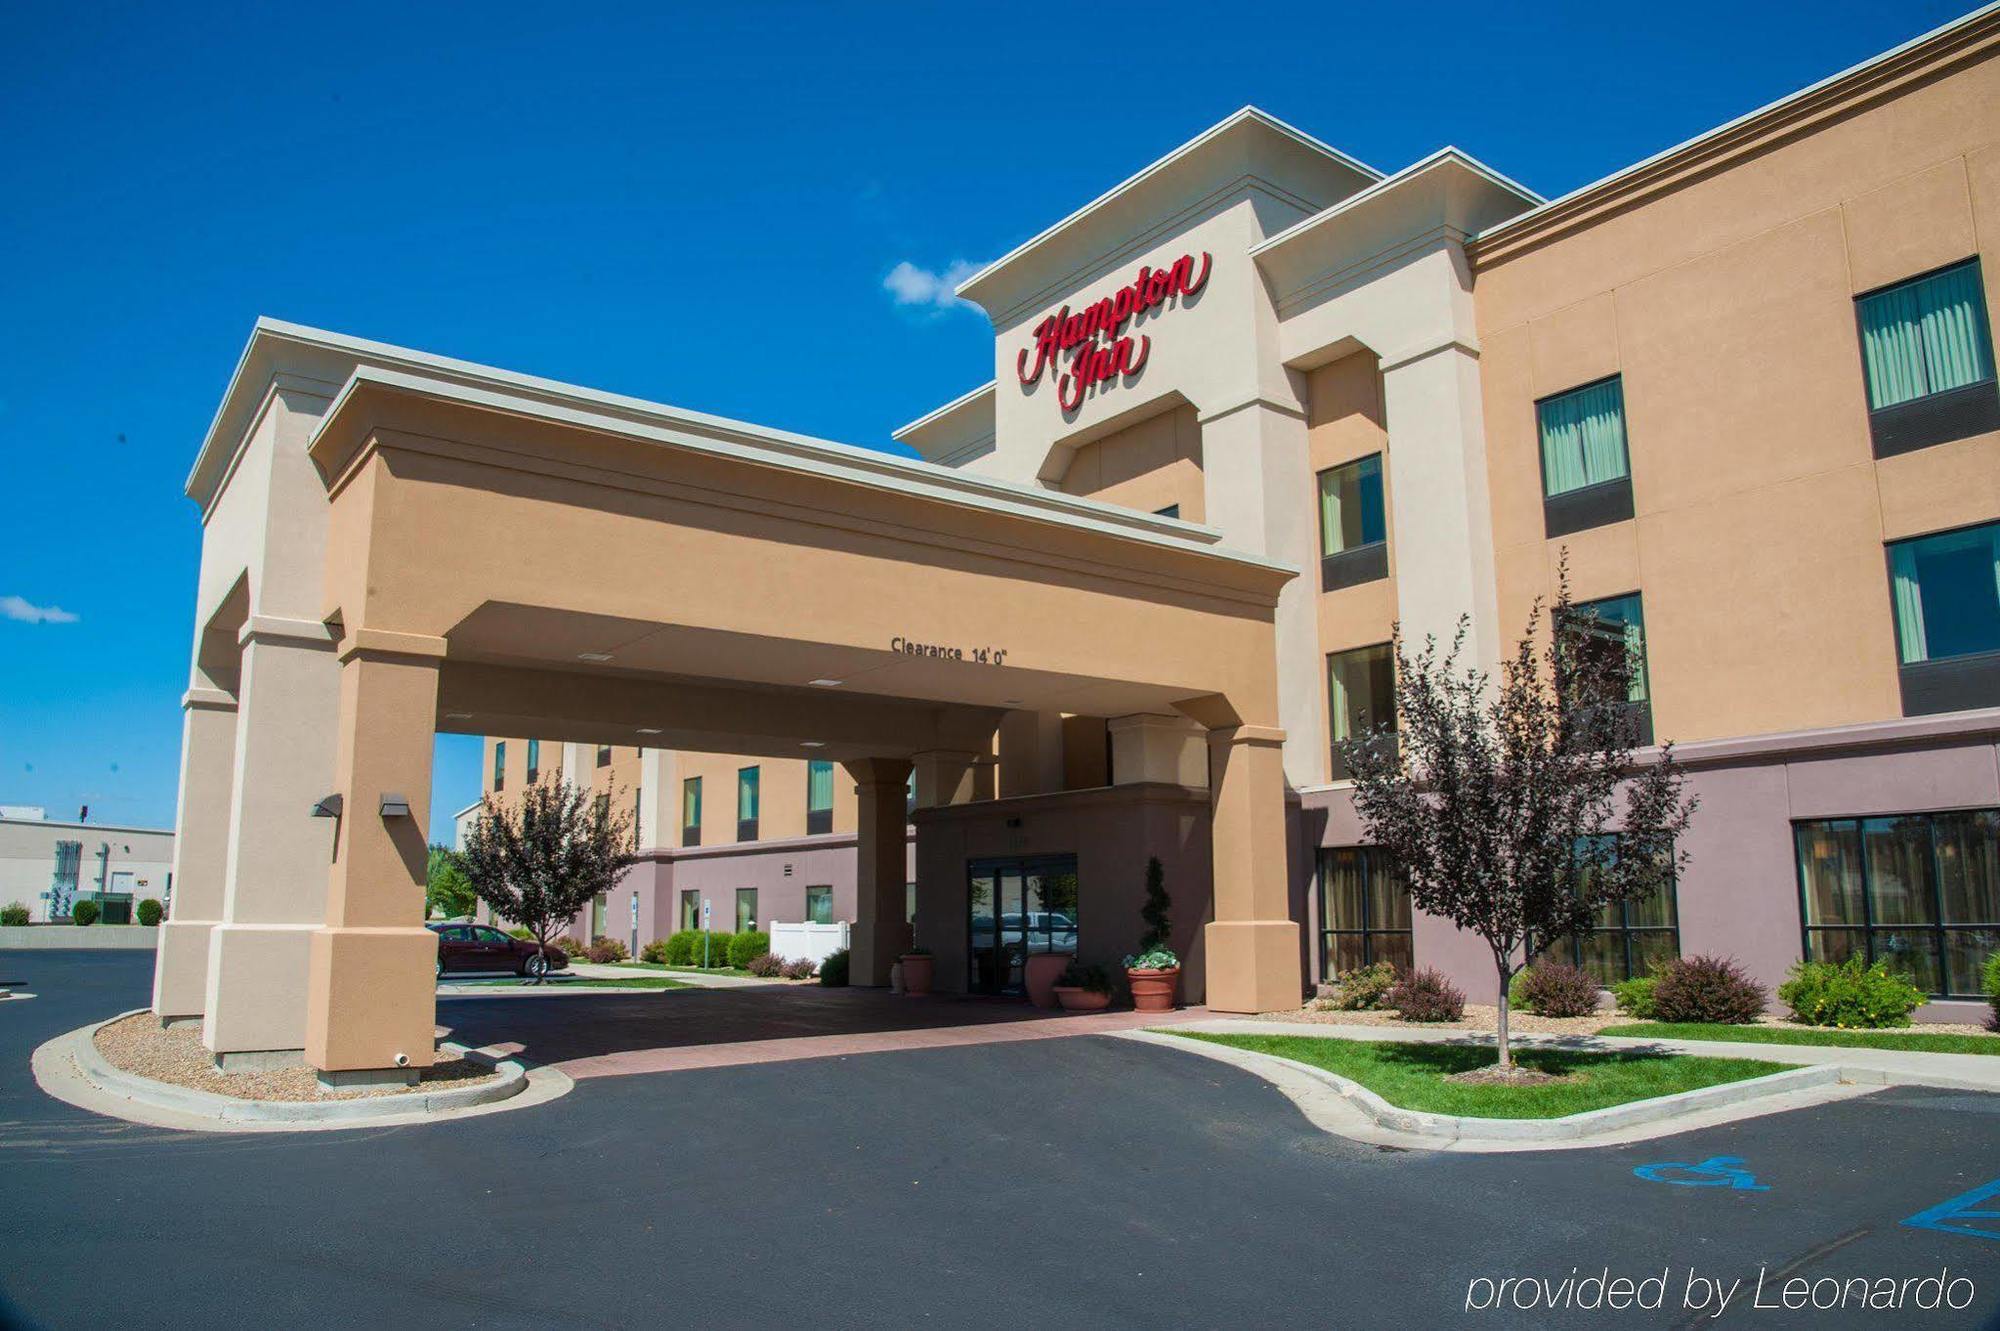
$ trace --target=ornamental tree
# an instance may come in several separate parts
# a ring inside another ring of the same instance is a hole
[[[458,853],[443,845],[431,845],[428,850],[426,912],[447,919],[470,915],[477,896],[465,874],[462,862]]]
[[[1687,856],[1676,846],[1695,808],[1669,744],[1635,763],[1636,732],[1627,698],[1638,662],[1621,629],[1579,612],[1571,601],[1565,556],[1553,608],[1536,599],[1523,634],[1497,680],[1459,662],[1470,622],[1462,617],[1448,652],[1430,637],[1413,657],[1396,632],[1395,718],[1383,718],[1342,745],[1355,779],[1355,804],[1369,840],[1394,856],[1405,873],[1413,906],[1480,936],[1490,948],[1496,975],[1499,1070],[1513,1076],[1507,988],[1513,975],[1561,940],[1588,936],[1607,907],[1644,899],[1668,887]]]
[[[458,858],[473,892],[500,916],[530,930],[539,944],[545,945],[554,933],[601,893],[609,891],[635,859],[630,817],[617,810],[620,799],[594,800],[590,790],[559,780],[530,783],[510,808],[488,796]]]

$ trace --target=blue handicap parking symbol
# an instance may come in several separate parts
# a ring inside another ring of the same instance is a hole
[[[1633,1171],[1637,1177],[1649,1181],[1692,1187],[1721,1187],[1745,1191],[1769,1191],[1768,1186],[1758,1184],[1753,1174],[1742,1167],[1742,1158],[1730,1156],[1714,1156],[1698,1163],[1664,1162],[1636,1167]]]
[[[2000,1202],[1985,1206],[1980,1205],[2000,1197],[2000,1180],[1996,1180],[1949,1199],[1900,1223],[1906,1226],[1929,1229],[2000,1241]]]

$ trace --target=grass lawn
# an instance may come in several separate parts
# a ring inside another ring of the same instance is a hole
[[[758,978],[745,968],[735,967],[710,967],[671,965],[638,961],[631,961],[619,964],[642,970],[665,972],[731,976],[741,978]]]
[[[1515,1049],[1517,1063],[1574,1079],[1560,1083],[1521,1087],[1462,1085],[1444,1081],[1446,1075],[1492,1064],[1496,1056],[1490,1047],[1349,1040],[1324,1037],[1217,1034],[1171,1031],[1166,1033],[1290,1059],[1321,1068],[1358,1082],[1396,1106],[1422,1112],[1482,1118],[1552,1118],[1784,1071],[1785,1067],[1762,1061],[1624,1052],[1604,1054],[1540,1049]]]
[[[1907,1051],[1991,1055],[2000,1055],[2000,1036],[1905,1031],[1806,1029],[1779,1026],[1646,1022],[1606,1026],[1599,1035],[1645,1038],[1725,1041],[1747,1043],[1872,1048]]]

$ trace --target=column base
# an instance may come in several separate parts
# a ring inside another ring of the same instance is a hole
[[[303,1050],[299,1048],[270,1050],[218,1052],[212,1055],[217,1071],[227,1073],[272,1071],[300,1067],[304,1064]]]
[[[206,1009],[207,981],[212,932],[219,921],[194,919],[186,920],[168,919],[159,926],[153,991],[152,1012],[163,1020],[191,1019],[199,1022]]]
[[[368,1071],[414,1072],[434,1063],[435,1039],[437,936],[422,926],[365,928],[320,928],[311,935],[305,1045],[307,1062],[323,1074]]]
[[[310,940],[317,926],[308,924],[223,924],[212,929],[208,970],[203,1043],[214,1054],[301,1049],[305,1043],[306,980]]]
[[[1206,958],[1206,1006],[1213,1011],[1249,1014],[1298,1008],[1304,995],[1304,979],[1300,961],[1300,931],[1297,922],[1288,919],[1267,921],[1217,921],[1206,924],[1203,939]]]
[[[316,1080],[323,1090],[371,1089],[386,1086],[409,1086],[417,1084],[420,1074],[419,1069],[392,1068],[385,1069],[365,1069],[338,1071],[319,1071]]]

